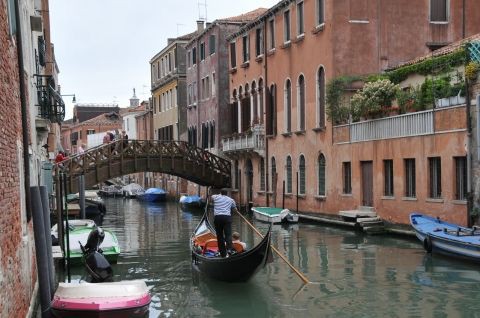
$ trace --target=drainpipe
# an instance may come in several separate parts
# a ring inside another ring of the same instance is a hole
[[[465,87],[466,91],[465,93],[466,99],[466,110],[467,132],[467,143],[466,147],[467,165],[467,225],[470,226],[472,221],[470,215],[471,211],[473,207],[472,179],[471,175],[472,171],[472,153],[471,149],[472,145],[472,127],[470,110],[471,104],[470,92],[468,79],[466,79]],[[477,111],[479,106],[477,100]],[[477,124],[478,122],[478,114],[477,116]]]
[[[465,38],[466,34],[466,0],[463,0],[462,13],[462,38]]]
[[[267,47],[268,42],[267,39],[267,18],[264,18],[264,27],[263,25],[264,35],[263,39],[264,45],[264,74],[263,97],[263,114],[261,114],[264,120],[263,122],[264,126],[265,162],[265,186],[266,206],[269,207],[269,161],[268,140],[266,132],[266,112],[267,104],[266,102],[267,96],[266,96],[268,84],[268,77],[267,79],[268,71],[268,65],[267,58],[268,60]]]
[[[24,67],[22,34],[21,29],[21,19],[19,5],[20,0],[15,0],[14,4],[15,8],[17,49],[17,53],[19,77],[20,98],[21,104],[21,116],[22,132],[23,154],[24,176],[24,187],[27,222],[31,221],[31,208],[30,204],[31,200],[30,189],[30,170],[29,147],[28,113],[26,95],[25,76]]]

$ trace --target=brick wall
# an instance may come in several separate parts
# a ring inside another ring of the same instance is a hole
[[[2,245],[0,249],[0,306],[0,317],[24,317],[28,310],[33,291],[33,287],[36,280],[36,268],[33,249],[31,243],[32,231],[31,224],[25,224],[24,203],[22,204],[22,195],[23,181],[21,174],[23,170],[20,166],[22,162],[22,151],[21,111],[19,89],[17,55],[16,48],[9,34],[6,5],[6,1],[2,0],[0,4],[0,53],[0,126],[2,138],[0,140],[1,149],[0,156],[0,205],[2,209],[0,216],[0,241]]]

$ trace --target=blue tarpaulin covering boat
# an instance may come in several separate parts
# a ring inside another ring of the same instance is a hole
[[[162,189],[158,188],[150,188],[145,191],[146,192],[141,193],[137,193],[137,198],[144,201],[151,202],[161,202],[166,200],[166,191]]]
[[[464,227],[446,222],[436,218],[413,212],[410,216],[410,221],[415,231],[417,237],[422,242],[424,247],[427,252],[440,252],[475,260],[480,262],[480,228],[475,227],[471,228]]]

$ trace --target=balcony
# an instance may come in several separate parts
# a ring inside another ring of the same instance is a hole
[[[49,76],[38,76],[39,80],[37,84],[37,94],[38,102],[37,106],[39,107],[38,114],[39,117],[48,120],[53,123],[60,123],[64,120],[65,114],[65,104],[61,96],[54,88],[54,84],[53,77]]]
[[[333,127],[334,143],[336,144],[360,142],[397,138],[418,136],[449,132],[466,131],[467,127],[466,112],[466,105],[458,105],[460,106],[444,107],[435,109],[378,119],[337,126]]]
[[[263,125],[255,125],[251,130],[233,136],[222,138],[222,149],[225,154],[229,156],[240,156],[248,154],[255,153],[260,156],[264,156],[265,148],[265,130]]]

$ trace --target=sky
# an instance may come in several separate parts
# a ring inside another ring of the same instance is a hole
[[[117,103],[121,107],[127,107],[135,87],[137,97],[146,101],[150,96],[150,59],[167,45],[167,39],[195,31],[197,19],[206,17],[207,21],[238,15],[260,7],[269,8],[276,4],[278,0],[128,0],[50,0],[50,22],[52,41],[54,45],[56,60],[60,70],[59,79],[62,94],[75,94],[77,103]],[[63,97],[66,104],[66,119],[71,118],[73,110],[72,97]]]

